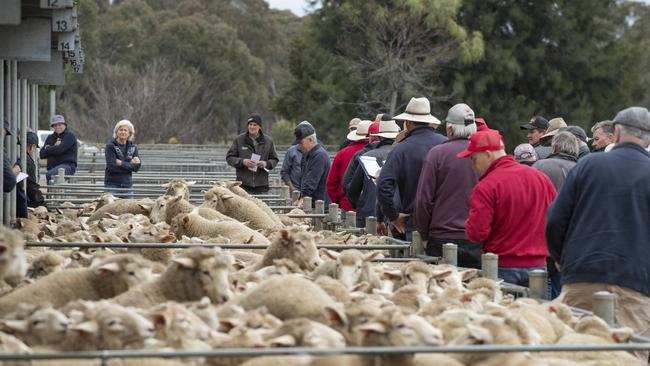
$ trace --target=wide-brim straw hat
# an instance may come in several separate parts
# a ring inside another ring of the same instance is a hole
[[[376,137],[380,137],[384,138],[395,139],[401,130],[397,123],[393,120],[383,121],[383,120],[379,122],[379,132],[369,136]]]
[[[430,105],[429,100],[425,97],[420,98],[411,98],[406,108],[404,113],[394,117],[395,120],[402,120],[415,122],[419,122],[438,125],[442,122],[431,114]]]
[[[349,132],[347,136],[347,139],[351,141],[359,141],[368,138],[368,134],[369,128],[372,122],[372,121],[367,120],[363,120],[357,125],[357,129]]]

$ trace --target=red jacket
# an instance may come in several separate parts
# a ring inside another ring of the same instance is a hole
[[[362,140],[360,141],[352,142],[346,147],[340,150],[335,156],[333,161],[327,178],[326,185],[327,193],[332,203],[337,203],[342,210],[349,211],[355,211],[354,209],[343,192],[342,185],[342,179],[348,165],[356,152],[362,149],[368,142],[367,140]]]
[[[499,267],[521,267],[546,266],[546,258],[549,254],[545,238],[546,212],[556,195],[556,190],[547,176],[531,167],[517,163],[510,154],[494,161],[480,179],[470,195],[470,213],[464,229],[469,240],[483,244],[483,253],[492,252],[499,256]]]

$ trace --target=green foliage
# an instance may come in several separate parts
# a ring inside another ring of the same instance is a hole
[[[284,119],[280,119],[273,124],[271,131],[271,135],[273,138],[275,145],[289,145],[293,143],[295,139],[294,138],[293,131],[296,124]]]

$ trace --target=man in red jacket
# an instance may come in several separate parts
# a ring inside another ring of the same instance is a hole
[[[499,277],[510,283],[528,287],[528,271],[535,269],[546,269],[546,258],[549,254],[544,233],[547,210],[556,195],[556,190],[547,176],[531,167],[517,163],[511,155],[506,155],[502,138],[497,130],[478,131],[471,136],[470,143],[466,150],[456,155],[460,158],[471,157],[473,167],[480,175],[479,181],[472,191],[470,198],[470,212],[465,227],[467,238],[473,242],[482,243],[484,253],[491,252],[499,255]]]
[[[342,149],[335,155],[331,168],[327,177],[326,186],[327,193],[332,203],[338,204],[342,210],[349,211],[354,211],[353,207],[349,202],[342,189],[342,179],[346,169],[351,160],[357,151],[361,150],[368,142],[368,135],[372,122],[368,120],[363,120],[358,125],[356,130],[350,131],[346,138],[350,141],[350,144]]]

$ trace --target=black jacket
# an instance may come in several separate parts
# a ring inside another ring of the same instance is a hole
[[[329,154],[321,144],[317,144],[308,154],[303,154],[303,158],[301,162],[301,170],[302,172],[300,184],[300,197],[312,197],[312,207],[317,200],[327,201],[326,186],[326,181],[331,165]]]
[[[138,172],[141,166],[141,163],[131,163],[132,159],[140,156],[136,145],[129,141],[124,145],[119,145],[115,139],[112,139],[105,147],[105,158],[106,162],[105,177],[105,184],[108,183],[118,184],[130,187],[132,186],[132,172]],[[122,161],[122,165],[118,166],[116,163],[117,158]]]
[[[40,159],[47,159],[47,168],[50,169],[60,164],[68,164],[76,168],[77,164],[77,140],[74,134],[67,128],[59,135],[53,133],[47,137],[43,146],[40,151]],[[60,145],[54,145],[60,139]]]
[[[27,181],[27,188],[28,206],[31,207],[45,206],[45,200],[41,191],[38,182],[36,178],[36,168],[35,163],[32,157],[27,153],[27,172],[28,176]]]
[[[11,191],[16,185],[16,176],[13,171],[11,162],[9,160],[6,150],[3,155],[4,164],[3,171],[3,192],[7,193]]]
[[[265,135],[260,131],[254,142],[249,136],[247,131],[236,138],[226,155],[226,160],[228,164],[236,168],[236,179],[242,182],[242,186],[253,187],[258,187],[269,186],[268,173],[264,169],[260,168],[255,172],[248,169],[243,163],[243,159],[250,159],[253,153],[257,154],[261,156],[260,160],[267,162],[266,170],[271,170],[277,165],[279,160],[274,145],[273,141],[269,136]]]

